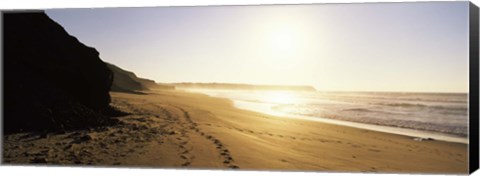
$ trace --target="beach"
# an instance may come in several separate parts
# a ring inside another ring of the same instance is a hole
[[[57,165],[70,165],[75,164],[99,166],[128,166],[166,168],[264,170],[337,172],[452,173],[466,174],[468,169],[468,153],[466,144],[433,140],[417,141],[412,137],[299,119],[278,117],[236,108],[230,100],[211,97],[203,94],[174,90],[154,90],[139,94],[111,92],[112,105],[122,111],[130,113],[130,115],[119,117],[120,123],[114,126],[101,127],[77,131],[68,131],[64,133],[19,133],[4,136],[4,147],[3,160],[5,164],[18,164],[33,163]]]

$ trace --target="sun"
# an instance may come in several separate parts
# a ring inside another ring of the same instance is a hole
[[[286,71],[289,70],[295,66],[301,58],[301,33],[295,26],[287,24],[277,25],[271,28],[267,34],[265,49],[264,53],[266,54],[264,58],[265,62],[267,62],[269,67],[273,69]]]
[[[291,56],[296,53],[295,52],[298,46],[298,34],[292,29],[288,27],[282,27],[275,29],[271,32],[270,37],[270,46],[273,53],[277,56]]]
[[[308,48],[312,47],[309,43],[311,40],[309,30],[303,23],[287,18],[277,19],[277,18],[264,24],[259,30],[259,35],[255,35],[260,38],[255,40],[260,43],[256,43],[258,54],[257,56],[262,65],[266,65],[270,70],[285,71],[291,71],[299,65],[302,64],[302,60],[308,57],[309,53]]]
[[[276,31],[273,31],[272,34],[271,39],[272,45],[272,47],[276,50],[280,52],[291,50],[294,46],[295,41],[294,40],[294,36],[295,34],[291,31],[287,29],[280,29]]]

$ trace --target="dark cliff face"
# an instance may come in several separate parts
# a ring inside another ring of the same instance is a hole
[[[120,68],[112,64],[106,63],[108,68],[113,72],[114,77],[111,89],[113,91],[126,92],[139,91],[144,90],[148,90],[147,86],[143,84],[142,83],[136,75],[132,72],[127,71]]]
[[[78,41],[75,37],[71,36],[58,24],[52,20],[44,12],[29,12],[25,13],[3,13],[3,39],[4,53],[3,58],[4,92],[4,128],[6,133],[19,131],[38,130],[47,130],[77,128],[107,123],[109,120],[97,112],[107,107],[110,102],[109,92],[113,79],[113,74],[99,57],[99,53],[93,48],[86,46]]]
[[[134,73],[123,69],[119,67],[112,64],[106,63],[108,68],[113,71],[114,78],[111,89],[113,91],[124,92],[128,92],[133,93],[137,91],[156,89],[174,89],[174,87],[172,86],[165,86],[159,85],[152,80],[137,77]]]

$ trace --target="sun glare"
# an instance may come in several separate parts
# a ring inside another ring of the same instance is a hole
[[[271,91],[273,92],[269,92],[265,93],[263,98],[266,102],[270,103],[281,104],[291,104],[296,102],[296,98],[294,94],[295,93],[283,91]]]
[[[272,33],[272,47],[278,51],[280,52],[285,51],[291,50],[294,46],[294,33],[291,31],[283,29],[279,29],[279,30]]]
[[[277,56],[292,56],[295,52],[298,42],[297,40],[298,34],[293,30],[285,27],[283,28],[276,29],[271,32],[270,39],[272,52],[276,53]]]
[[[301,31],[297,29],[295,25],[288,23],[280,23],[282,24],[272,25],[268,31],[265,39],[267,52],[264,53],[268,54],[264,57],[270,68],[280,70],[288,70],[295,66],[301,58],[300,53],[301,47]]]

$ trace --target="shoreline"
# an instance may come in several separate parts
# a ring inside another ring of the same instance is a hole
[[[465,136],[434,131],[423,130],[410,128],[406,128],[394,126],[386,126],[382,125],[340,120],[315,116],[298,115],[294,114],[290,114],[279,112],[269,109],[269,107],[258,108],[254,108],[254,106],[258,107],[263,105],[262,103],[250,102],[238,100],[234,100],[226,97],[216,96],[206,93],[199,91],[190,91],[187,89],[182,89],[179,91],[183,91],[191,93],[198,93],[206,95],[210,97],[219,98],[224,98],[229,100],[233,102],[236,108],[270,115],[277,116],[283,118],[291,118],[318,122],[322,123],[326,123],[338,125],[381,132],[411,137],[413,138],[430,139],[448,142],[452,142],[465,144],[469,144],[469,139]],[[255,104],[257,105],[249,105],[247,104]]]
[[[333,124],[356,128],[369,130],[393,134],[406,136],[414,138],[429,138],[442,141],[449,142],[461,143],[465,144],[469,144],[468,138],[463,136],[433,131],[428,131],[415,129],[405,128],[393,126],[384,126],[380,125],[363,123],[351,121],[346,121],[334,119],[319,117],[307,116],[303,115],[287,114],[278,112],[274,112],[270,113],[252,109],[244,108],[236,106],[237,108],[245,110],[258,112],[280,117],[281,118],[293,118],[310,121],[314,121],[316,122]]]
[[[236,108],[231,100],[213,97],[202,94],[173,90],[156,90],[140,94],[111,92],[113,106],[132,114],[117,118],[121,121],[120,125],[76,131],[70,131],[63,134],[48,134],[22,133],[4,136],[4,164],[14,164],[69,165],[73,166],[84,165],[103,166],[208,169],[227,169],[293,171],[338,172],[414,173],[456,173],[465,174],[468,170],[468,150],[466,144],[438,141],[415,141],[410,137],[332,124],[280,117]]]

